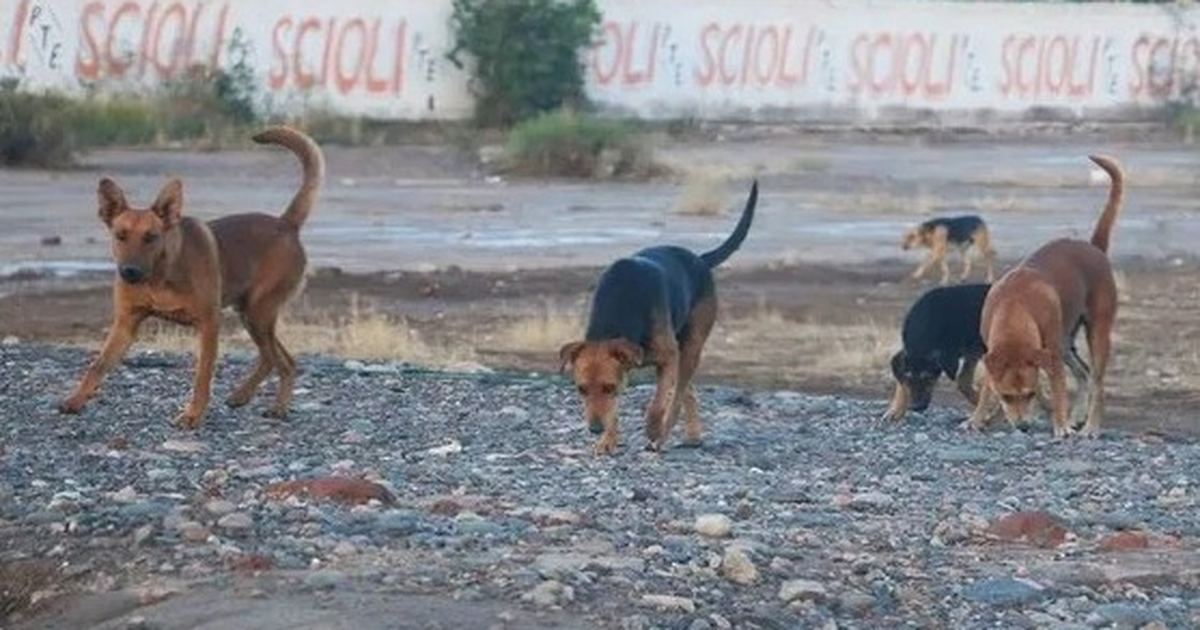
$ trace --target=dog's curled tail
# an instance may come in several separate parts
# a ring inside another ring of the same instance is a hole
[[[1088,158],[1106,172],[1111,180],[1110,191],[1105,208],[1093,232],[1090,241],[1094,246],[1107,253],[1112,229],[1123,199],[1124,179],[1123,171],[1119,163],[1115,158],[1104,155],[1092,155]]]
[[[715,249],[700,255],[701,260],[711,269],[717,267],[728,259],[741,245],[748,233],[753,218],[758,196],[758,183],[755,179],[741,217],[732,234],[719,246]]]
[[[261,144],[272,144],[284,147],[292,151],[298,158],[303,169],[303,183],[280,218],[297,228],[301,227],[309,215],[324,177],[325,165],[323,153],[319,146],[312,138],[300,131],[284,125],[270,127],[252,136],[254,142]]]

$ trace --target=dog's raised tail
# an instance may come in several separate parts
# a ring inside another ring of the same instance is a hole
[[[300,161],[303,171],[303,182],[280,218],[298,228],[305,222],[316,200],[317,195],[324,177],[325,165],[323,153],[319,146],[312,138],[300,131],[284,125],[270,127],[252,136],[254,142],[261,144],[272,144],[284,147],[292,151]]]
[[[1110,190],[1104,211],[1099,220],[1092,234],[1090,241],[1094,246],[1107,253],[1112,229],[1123,199],[1123,171],[1119,163],[1115,158],[1104,155],[1092,155],[1088,158],[1106,172],[1111,180]]]
[[[758,196],[758,183],[755,179],[741,217],[732,234],[720,245],[715,249],[700,255],[701,260],[710,268],[714,268],[725,262],[741,245],[748,233],[753,218]]]

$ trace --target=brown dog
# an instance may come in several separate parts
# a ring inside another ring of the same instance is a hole
[[[996,252],[991,248],[989,231],[985,222],[979,216],[966,215],[957,217],[937,218],[926,221],[906,231],[902,239],[901,248],[906,251],[915,247],[925,247],[930,249],[930,256],[918,266],[911,275],[911,279],[919,279],[935,265],[939,265],[942,273],[941,284],[948,284],[950,274],[947,257],[950,246],[958,247],[963,267],[959,280],[965,280],[971,273],[972,265],[969,250],[973,245],[986,265],[987,280],[990,284],[994,280],[993,260]]]
[[[117,266],[113,287],[114,321],[98,357],[91,363],[74,393],[59,405],[62,413],[80,412],[105,375],[121,358],[132,343],[141,322],[152,316],[195,327],[199,337],[199,350],[192,397],[174,423],[185,428],[198,428],[208,403],[218,345],[221,307],[233,306],[260,352],[255,368],[226,400],[231,407],[246,404],[272,369],[280,376],[275,402],[265,415],[283,417],[292,397],[295,361],[275,336],[279,310],[301,286],[307,259],[298,234],[314,203],[325,170],[322,152],[313,140],[299,131],[283,126],[270,128],[253,136],[255,143],[280,145],[294,152],[302,164],[305,179],[286,210],[280,217],[257,213],[231,215],[206,223],[183,215],[183,190],[179,179],[167,181],[149,208],[131,208],[121,188],[112,180],[104,177],[98,186],[99,215],[111,234],[112,254]]]
[[[629,371],[647,362],[657,367],[656,390],[646,412],[645,430],[651,450],[660,450],[670,434],[681,406],[687,416],[686,444],[699,445],[701,429],[691,382],[699,363],[701,352],[716,319],[717,303],[712,270],[729,258],[740,246],[749,231],[759,191],[755,181],[739,222],[730,236],[716,249],[698,255],[681,247],[661,246],[644,249],[609,266],[596,283],[585,339],[565,344],[558,353],[563,370],[571,366],[577,389],[585,404],[585,418],[593,434],[602,434],[593,448],[598,455],[613,451],[618,443],[618,398]]]
[[[1089,241],[1062,238],[1043,245],[995,283],[985,299],[980,330],[987,348],[982,360],[985,370],[985,383],[971,418],[965,424],[967,428],[982,429],[993,397],[998,396],[1006,418],[1014,424],[1025,416],[1036,393],[1039,369],[1047,372],[1051,387],[1053,432],[1057,438],[1070,435],[1068,394],[1064,362],[1080,382],[1087,378],[1089,404],[1083,436],[1098,435],[1104,404],[1103,380],[1110,352],[1111,334],[1117,308],[1117,289],[1107,253],[1112,229],[1123,199],[1123,173],[1117,160],[1106,156],[1090,156],[1112,179],[1107,203]],[[1074,334],[1082,325],[1089,345],[1090,371],[1070,350]]]

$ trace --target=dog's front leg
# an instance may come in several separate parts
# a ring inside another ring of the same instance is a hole
[[[675,400],[677,393],[679,364],[677,349],[662,353],[665,355],[656,366],[657,374],[655,393],[646,413],[645,430],[649,442],[648,450],[660,451],[669,437],[670,419],[669,415],[675,411]]]
[[[618,445],[619,439],[618,419],[617,414],[613,414],[612,417],[606,417],[602,420],[603,424],[603,431],[600,437],[594,445],[593,450],[596,455],[605,455],[615,450]]]
[[[995,395],[992,389],[989,377],[985,375],[984,381],[978,392],[978,401],[969,419],[963,422],[960,427],[969,431],[981,431],[985,428],[994,400]]]
[[[119,312],[115,318],[98,357],[89,366],[73,394],[59,404],[60,413],[74,414],[79,412],[94,393],[107,372],[123,357],[133,342],[138,328],[145,316],[129,312]]]
[[[966,356],[955,380],[958,391],[966,398],[969,403],[973,405],[978,402],[978,394],[975,389],[974,384],[975,373],[978,362],[978,357],[970,356]]]
[[[219,310],[197,323],[198,341],[198,355],[191,399],[174,421],[175,426],[185,429],[197,429],[201,423],[210,397],[218,347],[219,327]]]
[[[907,410],[909,400],[907,388],[902,383],[897,383],[894,393],[887,410],[881,418],[881,421],[888,422],[898,422],[902,420]]]

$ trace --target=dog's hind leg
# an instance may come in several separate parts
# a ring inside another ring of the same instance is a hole
[[[692,380],[698,368],[703,348],[715,322],[717,311],[717,304],[715,296],[699,300],[690,313],[689,323],[680,345],[679,391],[681,401],[677,401],[676,406],[681,402],[686,419],[684,445],[697,446],[702,442],[702,427],[697,411],[697,407]],[[673,410],[664,437],[664,441],[673,427],[676,411]]]
[[[990,283],[994,282],[994,258],[996,254],[995,250],[990,246],[990,232],[985,228],[976,231],[972,238],[976,249],[985,263],[987,282]]]
[[[114,320],[100,352],[96,359],[90,364],[80,382],[72,394],[59,405],[59,412],[71,414],[79,412],[94,393],[105,375],[125,354],[133,342],[139,327],[144,319],[143,315],[130,312],[118,312]]]
[[[962,271],[960,275],[960,281],[965,281],[970,276],[972,269],[972,260],[967,246],[959,249],[960,256],[962,267]]]
[[[267,341],[261,332],[248,319],[243,312],[240,320],[258,349],[258,356],[252,370],[226,399],[226,404],[231,407],[241,407],[249,402],[262,382],[272,372],[272,365],[267,359],[268,354],[263,348]]]
[[[1089,350],[1091,361],[1091,369],[1088,380],[1088,413],[1081,435],[1088,437],[1095,437],[1099,435],[1105,399],[1105,395],[1103,381],[1111,348],[1111,333],[1112,319],[1108,317],[1096,317],[1087,328]]]

